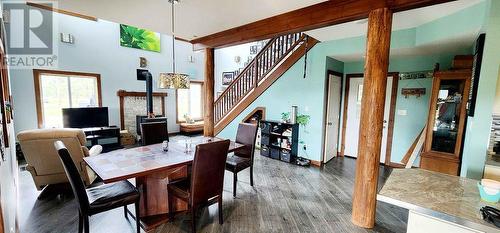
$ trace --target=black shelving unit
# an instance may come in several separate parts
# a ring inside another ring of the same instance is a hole
[[[295,162],[298,152],[298,147],[299,125],[295,124],[285,123],[277,121],[266,121],[264,120],[260,122],[261,134],[261,155],[267,157],[280,160],[291,163],[291,162]]]

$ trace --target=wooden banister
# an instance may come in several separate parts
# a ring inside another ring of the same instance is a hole
[[[243,99],[251,92],[257,88],[258,88],[260,82],[266,78],[271,71],[299,45],[305,41],[305,35],[301,33],[294,33],[286,35],[280,36],[270,39],[266,44],[243,70],[227,87],[216,100],[214,103],[214,115],[215,125],[219,122]]]

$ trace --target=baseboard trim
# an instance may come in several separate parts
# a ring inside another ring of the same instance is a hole
[[[389,166],[395,168],[405,168],[405,165],[403,164],[398,163],[394,162],[390,162]]]
[[[387,166],[394,168],[405,168],[406,166],[404,164],[393,162],[392,162]],[[413,168],[418,168],[420,167],[414,166],[410,167]]]
[[[311,165],[317,167],[321,167],[322,163],[321,161],[313,160],[309,160],[311,161]]]

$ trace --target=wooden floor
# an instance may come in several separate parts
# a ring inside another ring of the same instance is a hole
[[[198,232],[351,232],[406,232],[407,211],[378,201],[377,207],[376,228],[369,230],[356,227],[351,223],[351,203],[355,166],[355,160],[351,158],[335,158],[321,169],[312,167],[306,168],[288,164],[258,155],[255,161],[255,185],[253,189],[249,184],[248,170],[239,173],[238,191],[237,198],[232,198],[232,173],[226,173],[225,178],[223,210],[225,223],[219,226],[217,219],[217,209],[215,205],[200,212],[198,219]],[[19,219],[22,233],[67,232],[77,232],[77,203],[71,194],[61,195],[49,195],[41,200],[36,199],[41,192],[36,191],[29,172],[25,171],[20,171]],[[135,223],[133,219],[127,220],[123,215],[123,209],[119,208],[112,211],[90,217],[91,232],[96,233],[100,232],[105,233],[115,232],[120,233],[135,232]],[[175,222],[166,224],[157,228],[156,233],[190,232],[190,217],[179,215]],[[390,169],[381,167],[379,182],[380,186],[390,173]]]

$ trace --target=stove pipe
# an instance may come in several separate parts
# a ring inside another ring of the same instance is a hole
[[[153,109],[153,86],[152,82],[153,82],[151,73],[147,71],[143,71],[142,74],[145,77],[146,81],[146,92],[147,110],[147,114],[148,118],[154,118]]]

